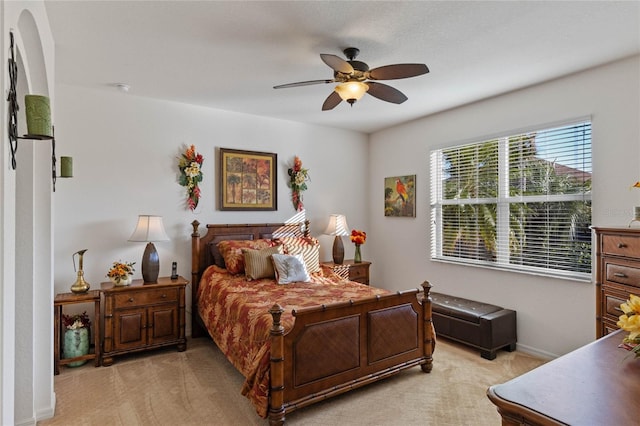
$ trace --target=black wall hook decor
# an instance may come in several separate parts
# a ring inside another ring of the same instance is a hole
[[[14,170],[16,169],[16,161],[15,157],[17,149],[17,141],[18,137],[17,124],[17,116],[19,108],[17,101],[17,92],[16,88],[17,84],[17,64],[15,60],[14,33],[10,31],[10,56],[8,60],[8,69],[10,80],[10,88],[7,100],[9,104],[9,112],[8,133],[11,155],[11,165]]]
[[[51,136],[45,135],[25,135],[23,138],[18,136],[18,116],[19,106],[17,100],[17,76],[18,70],[15,58],[14,33],[10,31],[10,56],[8,60],[8,68],[10,80],[10,88],[7,100],[9,104],[9,112],[8,133],[11,155],[11,167],[15,170],[17,166],[16,159],[17,145],[18,139],[45,140],[52,140],[52,174],[53,192],[55,192],[56,174],[55,137],[53,126]]]

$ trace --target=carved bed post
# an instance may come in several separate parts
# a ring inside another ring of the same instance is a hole
[[[269,419],[270,425],[283,425],[285,420],[284,399],[283,393],[284,389],[284,327],[280,324],[280,319],[284,309],[278,304],[274,304],[269,311],[272,316],[273,322],[270,333],[271,337],[270,364],[270,390]]]
[[[195,219],[191,224],[193,228],[193,233],[191,234],[192,240],[192,277],[191,282],[192,286],[192,304],[191,308],[192,322],[192,337],[200,337],[204,334],[202,329],[198,324],[198,313],[196,293],[199,285],[200,275],[200,240],[199,227],[200,223]]]
[[[435,342],[433,333],[434,331],[432,323],[432,301],[430,295],[431,284],[427,281],[423,281],[422,286],[424,293],[422,303],[422,307],[424,322],[423,332],[424,336],[424,354],[427,360],[424,364],[421,364],[422,371],[428,373],[432,370],[432,364],[433,360],[432,358]]]

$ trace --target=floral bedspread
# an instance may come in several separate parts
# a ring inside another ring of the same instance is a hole
[[[249,398],[261,417],[266,418],[268,411],[270,330],[272,324],[272,318],[269,310],[276,302],[286,310],[280,318],[286,334],[293,326],[295,320],[291,310],[389,293],[388,291],[345,280],[324,267],[321,272],[312,275],[312,282],[279,285],[272,279],[263,279],[247,281],[243,275],[231,275],[226,270],[215,266],[211,266],[203,273],[198,290],[198,311],[213,339],[221,350],[246,379],[242,389],[242,394]]]

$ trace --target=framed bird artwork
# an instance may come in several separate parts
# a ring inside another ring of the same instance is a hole
[[[385,187],[385,216],[400,217],[416,217],[416,211],[415,203],[416,199],[415,187],[416,175],[409,175],[405,176],[386,177],[384,181]]]

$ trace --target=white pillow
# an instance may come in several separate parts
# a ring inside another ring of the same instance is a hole
[[[292,255],[274,254],[271,256],[274,265],[275,275],[278,284],[286,284],[296,282],[310,282],[311,280],[309,275],[305,266],[304,260],[302,255]]]

